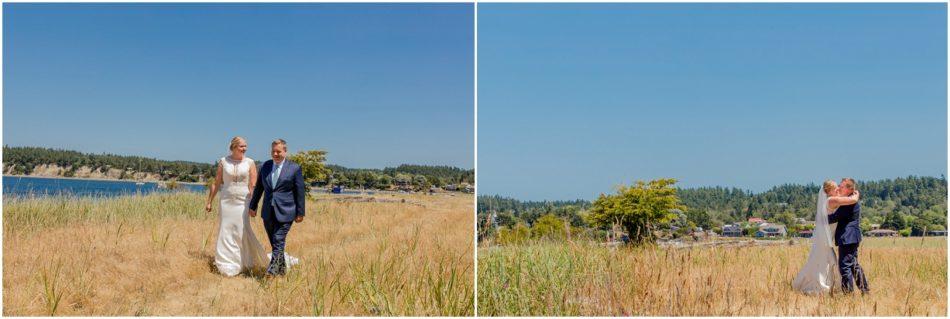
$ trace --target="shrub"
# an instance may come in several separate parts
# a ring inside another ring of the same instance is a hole
[[[519,223],[512,228],[502,227],[498,232],[497,240],[499,244],[504,245],[515,244],[519,244],[523,243],[529,239],[531,235],[531,230],[522,223]]]
[[[906,229],[901,229],[899,232],[900,236],[905,237],[906,237],[910,236],[911,232],[911,228],[904,228]]]
[[[547,214],[537,219],[531,229],[532,238],[545,239],[562,239],[566,237],[568,229],[565,221],[551,214]]]

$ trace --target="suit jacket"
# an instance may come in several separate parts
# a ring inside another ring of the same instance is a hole
[[[856,203],[852,205],[841,206],[833,213],[827,216],[829,223],[837,223],[834,236],[836,246],[851,244],[859,244],[862,238],[860,226],[861,215],[860,214],[860,203]]]
[[[263,194],[264,203],[261,212],[262,218],[269,219],[274,216],[278,222],[286,223],[294,221],[297,216],[305,216],[305,204],[306,192],[301,168],[302,167],[286,158],[277,180],[276,186],[272,188],[272,170],[275,169],[273,160],[266,161],[261,167],[256,185],[249,205],[250,209],[256,210]]]

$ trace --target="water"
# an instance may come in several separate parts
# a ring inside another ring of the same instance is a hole
[[[168,192],[169,190],[159,188],[156,182],[145,182],[140,185],[133,181],[109,181],[78,179],[44,178],[11,176],[2,176],[3,183],[2,192],[3,196],[16,196],[33,195],[37,196],[60,195],[95,196],[118,196],[123,195],[146,194],[156,192]],[[207,192],[204,185],[179,184],[181,190],[199,192]]]
[[[368,195],[373,195],[378,191],[370,190],[366,190],[362,191],[358,190],[343,189],[339,194],[355,195],[359,195],[363,194]],[[323,189],[312,188],[310,193],[319,193],[324,194],[339,195],[334,193],[329,190]]]

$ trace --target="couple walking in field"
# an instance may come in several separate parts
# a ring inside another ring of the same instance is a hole
[[[271,145],[271,159],[262,164],[260,175],[253,160],[245,156],[247,149],[246,139],[234,136],[230,144],[230,155],[223,157],[219,160],[215,181],[211,186],[205,209],[209,213],[212,209],[212,200],[220,190],[219,233],[216,246],[215,264],[219,272],[227,276],[235,276],[244,271],[266,268],[266,274],[270,276],[284,275],[288,267],[299,262],[298,258],[286,254],[284,250],[287,236],[293,223],[300,223],[304,220],[306,193],[301,167],[287,158],[287,146],[285,141],[281,139],[274,140]],[[250,218],[256,217],[258,206],[263,196],[263,203],[260,214],[272,249],[271,254],[267,254],[250,227]]]
[[[826,180],[819,192],[811,250],[807,262],[793,281],[793,288],[807,294],[819,294],[831,291],[836,283],[840,283],[842,291],[846,293],[852,293],[855,285],[864,293],[869,292],[868,283],[863,270],[858,262],[858,249],[861,239],[859,193],[854,180],[850,178],[844,178],[839,185],[832,180]],[[836,258],[833,245],[838,247]],[[836,264],[838,269],[835,273]]]

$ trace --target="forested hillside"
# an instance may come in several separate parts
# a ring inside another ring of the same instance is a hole
[[[797,223],[796,219],[813,220],[819,186],[814,184],[806,185],[786,184],[758,193],[732,188],[719,187],[681,188],[677,190],[678,199],[688,208],[683,214],[692,224],[710,229],[734,222],[744,221],[751,217],[758,217],[792,226]],[[926,177],[910,176],[901,178],[872,181],[858,181],[858,188],[861,193],[863,224],[881,224],[884,228],[897,229],[944,229],[947,216],[947,182],[945,177]],[[511,226],[522,223],[530,226],[543,215],[551,214],[569,221],[576,226],[587,226],[583,217],[590,204],[588,200],[532,202],[496,196],[478,196],[479,227],[486,225],[489,212],[496,212],[495,222],[500,226]]]
[[[212,162],[206,163],[162,160],[138,156],[129,156],[109,154],[91,154],[74,151],[34,147],[11,147],[3,146],[4,174],[19,175],[32,175],[37,168],[56,167],[43,174],[65,177],[79,177],[76,172],[100,172],[103,177],[121,179],[133,179],[143,174],[150,174],[161,180],[174,180],[184,182],[199,182],[208,180],[215,174],[217,164]],[[447,185],[474,184],[474,171],[448,166],[432,166],[403,164],[394,168],[374,169],[347,168],[339,165],[326,165],[330,172],[325,183],[353,188],[387,189],[396,185],[410,185],[418,189],[426,188],[431,186],[442,187]]]

